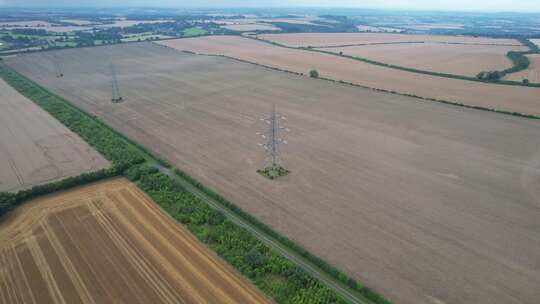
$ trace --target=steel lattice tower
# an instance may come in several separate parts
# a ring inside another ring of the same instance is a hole
[[[114,65],[112,62],[110,65],[112,81],[112,99],[111,99],[113,103],[118,103],[122,101],[123,99],[121,95],[120,94],[118,83],[115,66]]]
[[[257,135],[259,135],[266,140],[264,143],[260,143],[259,146],[263,147],[269,156],[272,163],[272,167],[277,167],[281,166],[281,152],[280,148],[281,144],[287,144],[287,142],[280,136],[282,130],[287,132],[291,131],[280,123],[287,118],[283,116],[276,113],[276,108],[274,103],[272,106],[272,112],[270,116],[265,118],[259,119],[269,125],[267,130],[263,132],[258,132]]]
[[[53,57],[53,62],[55,70],[56,76],[58,78],[60,78],[64,76],[60,62],[60,60],[57,55],[58,54],[54,54]]]

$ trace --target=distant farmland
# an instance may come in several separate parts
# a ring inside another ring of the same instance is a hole
[[[524,47],[463,44],[451,44],[431,42],[421,43],[385,44],[327,48],[322,49],[322,50],[365,58],[388,64],[423,70],[450,74],[470,76],[474,77],[480,72],[484,71],[503,70],[512,67],[512,63],[506,55],[508,51],[522,50]]]
[[[540,96],[540,88],[508,86],[475,82],[434,76],[409,72],[375,65],[333,55],[318,53],[311,51],[285,48],[237,36],[209,36],[209,37],[163,41],[158,43],[180,50],[184,50],[202,54],[218,54],[281,69],[307,74],[312,69],[317,69],[321,77],[344,81],[374,88],[455,102],[513,112],[540,115],[540,103],[537,96]]]
[[[254,287],[223,261],[203,245],[189,232],[174,222],[134,185],[121,178],[91,185],[33,200],[26,203],[0,222],[0,303],[10,304],[21,303],[213,303],[267,303],[266,299]]]
[[[535,303],[540,296],[540,274],[536,269],[540,262],[540,136],[540,121],[451,106],[274,71],[221,57],[186,54],[155,44],[144,43],[59,51],[66,77],[55,78],[51,52],[23,55],[6,59],[9,65],[96,115],[111,125],[159,154],[255,216],[398,303],[409,304],[457,303],[505,304],[510,303]],[[259,119],[270,111],[272,102],[287,119],[287,125],[292,131],[286,135],[289,145],[282,150],[285,164],[292,173],[279,181],[269,181],[255,172],[265,164],[256,132],[264,128]],[[103,57],[115,62],[124,103],[111,104],[109,64]]]
[[[455,36],[433,35],[417,35],[386,33],[297,33],[293,34],[269,34],[259,35],[260,38],[295,47],[306,47],[310,46],[314,47],[323,46],[338,46],[356,44],[386,43],[423,41],[424,42],[459,43],[466,44],[476,44],[499,45],[522,47],[521,43],[515,39],[501,39],[481,37]]]
[[[75,176],[107,167],[109,163],[99,154],[80,138],[32,102],[21,95],[0,78],[0,192],[6,191],[14,192],[37,185],[59,180],[71,176]]]

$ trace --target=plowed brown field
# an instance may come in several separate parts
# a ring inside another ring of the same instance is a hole
[[[445,105],[278,72],[224,58],[185,54],[157,45],[145,43],[116,46],[64,50],[57,53],[63,58],[66,78],[55,78],[51,53],[29,54],[8,59],[8,63],[18,70],[89,111],[176,165],[271,226],[400,304],[517,304],[535,304],[540,297],[540,225],[540,121]],[[261,139],[255,133],[264,129],[258,117],[267,116],[273,102],[287,119],[286,124],[292,131],[285,135],[289,145],[283,147],[284,165],[293,172],[281,180],[269,181],[255,172],[265,164],[263,152],[257,144]],[[125,101],[119,105],[110,103],[109,63],[103,58],[114,60]]]
[[[510,86],[490,84],[426,75],[388,68],[333,55],[280,47],[238,36],[211,36],[199,38],[168,40],[159,43],[179,50],[185,50],[203,54],[215,54],[224,55],[264,65],[306,74],[312,69],[317,69],[321,77],[350,82],[370,87],[425,97],[445,100],[496,109],[522,113],[540,115],[540,103],[538,99],[540,95],[540,88]]]
[[[475,76],[482,71],[486,71],[503,70],[512,67],[510,59],[506,56],[507,52],[524,49],[522,47],[510,46],[501,46],[466,44],[447,44],[428,42],[424,43],[386,44],[329,48],[324,48],[322,50],[354,56],[368,59],[389,64],[429,71],[458,75]]]
[[[266,299],[249,283],[200,243],[187,231],[175,223],[158,208],[151,200],[134,185],[123,179],[116,179],[33,200],[25,204],[0,222],[0,303],[10,304],[45,303],[130,303],[267,303]]]
[[[297,33],[293,34],[269,34],[259,35],[259,37],[264,39],[295,47],[303,46],[305,47],[310,46],[314,47],[321,46],[336,46],[352,44],[382,43],[419,41],[430,42],[454,43],[477,44],[491,44],[500,45],[523,46],[515,39],[506,39],[479,37],[457,36],[429,35],[418,35],[387,33]]]
[[[109,163],[99,154],[80,138],[28,99],[21,95],[4,81],[0,79],[0,192],[5,191],[12,192],[32,187],[36,185],[58,180],[107,167]]]

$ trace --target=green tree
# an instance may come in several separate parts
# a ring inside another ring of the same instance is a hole
[[[318,78],[319,76],[319,74],[317,70],[311,70],[309,73],[310,77],[313,78]]]

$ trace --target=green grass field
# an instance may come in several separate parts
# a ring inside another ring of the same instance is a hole
[[[184,36],[190,37],[204,35],[208,33],[206,30],[200,28],[194,27],[190,28],[188,28],[183,31]]]

